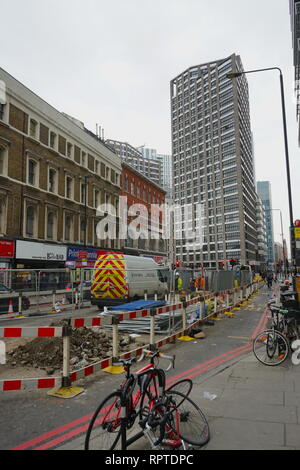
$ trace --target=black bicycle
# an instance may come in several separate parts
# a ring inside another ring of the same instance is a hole
[[[272,317],[272,321],[271,328],[263,331],[257,335],[253,342],[253,351],[256,358],[262,363],[269,366],[275,366],[284,362],[287,358],[292,350],[291,346],[293,341],[300,338],[299,324],[300,318],[300,312],[297,310],[288,309],[278,306],[270,304],[269,306]]]
[[[189,397],[193,384],[190,379],[184,379],[177,382],[166,390],[166,383],[165,372],[154,364],[160,358],[167,358],[174,366],[174,356],[166,356],[157,351],[156,352],[144,350],[144,354],[148,354],[150,358],[150,363],[135,374],[131,373],[131,366],[137,360],[134,358],[118,362],[125,367],[126,373],[125,379],[118,390],[110,394],[99,406],[94,414],[88,428],[85,441],[85,450],[125,450],[144,436],[152,449],[182,449],[186,450],[192,446],[204,446],[210,438],[208,422],[200,409]]]

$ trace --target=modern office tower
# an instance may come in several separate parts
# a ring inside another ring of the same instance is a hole
[[[116,140],[109,139],[104,142],[114,149],[117,154],[122,158],[120,159],[127,163],[136,170],[151,180],[158,185],[162,187],[162,165],[161,161],[156,160],[149,158],[144,158],[141,152],[134,147],[129,144],[125,142],[121,142]]]
[[[162,165],[162,185],[167,193],[167,197],[170,198],[172,197],[173,175],[173,168],[172,156],[167,154],[159,154],[156,149],[149,148],[144,146],[141,146],[136,149],[141,152],[144,158],[153,160],[160,161]]]
[[[295,70],[295,84],[296,106],[296,113],[298,121],[299,128],[298,133],[298,143],[300,147],[300,2],[295,0],[290,0],[290,6],[291,26],[292,36],[293,58],[293,63]]]
[[[261,269],[265,269],[267,264],[268,254],[267,238],[266,221],[266,215],[263,204],[259,197],[257,197],[256,208],[257,233],[257,241],[258,239],[257,248],[256,265]]]
[[[266,218],[267,240],[268,251],[268,255],[267,260],[270,267],[274,262],[274,246],[273,225],[272,202],[271,189],[271,185],[269,181],[262,181],[257,183],[257,192],[263,204],[265,210]]]
[[[238,55],[233,54],[227,58],[191,67],[183,72],[171,81],[172,152],[173,156],[174,194],[174,202],[184,210],[184,205],[189,207],[190,215],[185,219],[190,227],[200,227],[200,218],[196,211],[196,205],[202,203],[204,212],[202,218],[203,236],[203,244],[195,242],[192,249],[190,241],[183,229],[183,221],[177,220],[175,225],[176,257],[188,265],[217,269],[227,260],[235,258],[242,264],[256,260],[257,240],[256,217],[256,193],[255,189],[249,105],[248,86],[245,75],[233,80],[227,78],[228,73],[234,71],[243,71],[242,61]]]

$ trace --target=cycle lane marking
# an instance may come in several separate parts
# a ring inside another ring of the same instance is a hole
[[[216,357],[172,377],[165,381],[168,385],[180,378],[191,378],[204,372],[246,352],[252,348],[252,342],[226,352]],[[90,420],[94,413],[93,412],[69,423],[63,426],[50,431],[22,444],[18,445],[10,450],[23,450],[28,449],[58,434],[60,434],[83,423],[88,420]],[[88,423],[60,436],[56,439],[52,440],[45,444],[36,448],[35,447],[31,450],[46,450],[74,437],[79,434],[83,433],[87,428],[89,423]],[[259,320],[258,324],[251,337],[252,340],[263,326],[266,320],[266,308]]]

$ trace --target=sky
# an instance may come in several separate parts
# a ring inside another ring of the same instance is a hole
[[[281,67],[284,76],[294,216],[294,220],[300,218],[300,150],[298,146],[292,41],[288,0],[162,0],[25,0],[2,0],[0,5],[2,42],[0,49],[0,66],[57,109],[83,121],[88,128],[95,132],[97,123],[104,129],[104,137],[128,142],[134,146],[145,145],[165,154],[171,154],[170,81],[188,67],[227,57],[233,53],[240,54],[245,70],[273,67]],[[278,72],[272,71],[247,75],[250,94],[251,123],[254,140],[256,177],[257,181],[269,180],[272,186],[273,208],[282,210],[285,238],[289,231],[289,214],[279,78]],[[274,240],[281,242],[280,212],[274,211]]]

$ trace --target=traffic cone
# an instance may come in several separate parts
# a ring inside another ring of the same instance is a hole
[[[10,299],[9,303],[9,307],[8,314],[13,314],[14,313],[13,308],[12,300]]]

